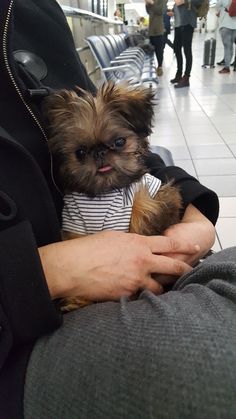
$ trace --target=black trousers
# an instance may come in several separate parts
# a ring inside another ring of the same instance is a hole
[[[163,59],[163,43],[164,45],[163,35],[157,35],[155,36],[150,36],[150,43],[154,46],[155,50],[155,52],[158,64],[158,67],[162,67]]]
[[[174,43],[173,45],[172,41],[170,41],[168,37],[168,33],[166,31],[163,36],[163,49],[164,49],[166,44],[171,48],[174,50]]]
[[[185,73],[183,74],[189,77],[191,72],[192,64],[192,44],[193,34],[194,28],[190,25],[185,25],[187,26],[183,26],[175,28],[174,46],[174,50],[176,55],[177,63],[177,75],[182,75],[183,71],[183,61],[182,48],[183,48],[186,61]]]

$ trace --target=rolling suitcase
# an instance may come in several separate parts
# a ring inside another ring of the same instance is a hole
[[[204,48],[203,63],[202,67],[206,68],[207,67],[214,68],[215,66],[215,61],[216,43],[216,39],[214,38],[209,38],[211,39],[207,39],[204,43]]]

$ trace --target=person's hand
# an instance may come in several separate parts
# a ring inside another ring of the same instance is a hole
[[[167,11],[167,13],[166,13],[169,17],[173,17],[174,16],[174,12],[172,11]]]
[[[178,238],[179,240],[184,242],[193,240],[194,243],[198,243],[199,247],[199,251],[192,255],[188,254],[180,253],[179,255],[176,251],[174,255],[168,255],[183,261],[192,266],[197,262],[210,250],[213,245],[215,241],[215,228],[213,225],[197,208],[190,204],[186,209],[185,213],[180,223],[172,226],[165,231],[164,234],[167,237],[174,239]]]
[[[194,243],[198,243],[199,247],[199,251],[192,255],[184,253],[169,253],[168,256],[179,260],[183,261],[189,265],[193,266],[210,250],[213,245],[215,241],[215,229],[212,223],[196,208],[190,204],[187,208],[183,217],[181,223],[173,225],[164,232],[164,236],[174,239],[178,238],[182,242],[189,241],[193,240]],[[176,278],[164,276],[157,276],[158,281],[163,284],[175,282]]]
[[[199,246],[194,243],[192,239],[182,241],[177,238],[173,239],[168,237],[158,236],[147,237],[129,233],[123,233],[115,231],[109,231],[52,244],[39,248],[39,252],[48,286],[52,299],[77,296],[81,298],[94,301],[105,300],[116,300],[123,296],[130,296],[141,289],[148,289],[157,294],[162,293],[162,288],[158,282],[152,278],[151,274],[157,272],[161,274],[179,276],[191,270],[189,265],[173,257],[174,254],[194,255],[199,252]],[[165,256],[169,254],[171,257]]]

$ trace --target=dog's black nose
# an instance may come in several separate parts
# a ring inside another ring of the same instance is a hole
[[[94,152],[94,157],[97,159],[104,159],[107,152],[108,151],[104,148],[97,150]]]

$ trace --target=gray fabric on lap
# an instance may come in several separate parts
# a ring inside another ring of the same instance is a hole
[[[236,418],[236,247],[213,255],[200,265],[191,273],[178,281],[174,290],[158,297],[148,292],[143,292],[139,300],[130,302],[123,300],[119,303],[111,302],[93,305],[65,315],[63,326],[51,335],[40,339],[33,350],[27,371],[25,389],[25,419],[165,419],[229,419]]]

